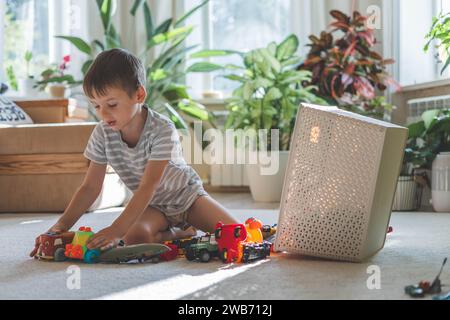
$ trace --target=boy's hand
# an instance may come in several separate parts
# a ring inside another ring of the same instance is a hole
[[[50,228],[47,232],[60,233],[62,233],[68,231],[69,228],[63,223],[62,222],[58,222]]]
[[[99,248],[103,251],[113,247],[117,245],[121,239],[121,235],[118,229],[113,226],[111,226],[104,229],[97,233],[88,240],[87,245],[88,249],[92,249]]]
[[[47,232],[60,233],[62,233],[68,231],[68,229],[66,225],[60,222],[58,222],[50,228]],[[34,257],[36,254],[40,245],[40,234],[35,240],[35,245],[34,249],[29,253],[30,257]]]

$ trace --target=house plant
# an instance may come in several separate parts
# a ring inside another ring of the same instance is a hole
[[[449,52],[450,48],[450,13],[440,13],[437,17],[433,17],[431,26],[429,31],[426,35],[425,38],[427,41],[423,49],[427,53],[434,41],[435,47],[440,51],[437,55],[438,61],[444,63],[443,67],[441,69],[441,75],[446,69],[450,63],[450,56]]]
[[[135,16],[140,9],[145,19],[146,43],[145,49],[141,52],[135,53],[145,62],[148,80],[147,85],[147,104],[158,111],[166,113],[175,124],[177,128],[187,129],[187,124],[183,117],[187,116],[202,121],[207,121],[213,124],[212,114],[202,105],[193,101],[187,92],[186,86],[178,82],[185,76],[186,72],[183,68],[186,58],[186,54],[196,46],[184,47],[184,40],[193,32],[193,26],[182,26],[186,19],[210,0],[204,1],[178,19],[170,18],[155,26],[150,8],[146,0],[135,0],[130,9],[130,15]],[[96,39],[91,42],[86,41],[78,37],[60,35],[55,37],[68,41],[88,57],[81,69],[84,75],[97,54],[102,51],[114,48],[123,47],[121,37],[113,23],[116,5],[116,0],[96,0],[97,6],[102,23],[104,39],[100,40]],[[156,47],[160,48],[158,55],[151,61],[147,59],[149,52]]]
[[[291,137],[295,123],[295,116],[301,102],[323,104],[327,102],[312,93],[313,86],[304,87],[302,83],[311,81],[311,72],[304,70],[294,70],[300,59],[296,54],[299,43],[297,37],[292,34],[280,43],[271,42],[267,47],[253,50],[246,53],[230,52],[218,50],[204,50],[193,55],[194,57],[215,56],[221,56],[229,54],[238,54],[242,59],[242,66],[213,64],[208,62],[198,62],[187,69],[201,72],[221,69],[228,72],[222,77],[239,82],[239,87],[233,91],[232,97],[226,100],[229,113],[225,126],[226,128],[241,129],[245,130],[252,129],[257,131],[261,129],[268,130],[267,143],[267,151],[264,147],[264,142],[258,139],[256,145],[260,153],[268,151],[271,156],[275,154],[275,159],[279,161],[279,169],[277,174],[269,175],[261,174],[263,164],[246,164],[250,188],[253,198],[257,201],[267,202],[280,200]],[[270,133],[273,129],[278,130],[278,140],[272,142]],[[261,154],[258,154],[257,159],[261,159]]]
[[[47,89],[50,95],[55,98],[64,98],[66,95],[66,90],[73,86],[79,85],[82,81],[76,81],[72,75],[66,73],[70,60],[70,55],[63,56],[63,60],[60,65],[55,65],[48,68],[41,73],[41,80],[37,82],[35,87],[39,88],[41,90]]]
[[[393,106],[385,101],[383,96],[376,93],[382,92],[390,86],[399,87],[386,71],[386,66],[395,62],[391,59],[385,59],[373,49],[376,43],[373,29],[368,28],[366,22],[368,18],[355,11],[351,17],[337,10],[333,10],[329,13],[335,20],[329,25],[333,28],[330,32],[322,31],[319,37],[312,35],[308,38],[312,41],[307,45],[311,48],[306,59],[299,67],[300,70],[308,70],[312,72],[312,78],[306,84],[318,86],[317,94],[324,99],[331,105],[336,105],[342,108],[368,116],[383,119],[386,111],[391,111]]]
[[[430,110],[423,113],[420,121],[409,125],[409,137],[405,151],[404,164],[410,166],[405,170],[401,172],[412,175],[412,170],[421,169],[431,171],[431,183],[432,203],[435,211],[450,211],[450,190],[449,186],[450,168],[450,109],[444,109],[442,110]]]
[[[32,75],[31,74],[30,69],[30,65],[33,58],[33,56],[32,52],[27,50],[25,53],[23,58],[25,62],[25,67],[26,73],[25,78],[19,78],[18,81],[18,85],[19,91],[21,96],[29,96],[34,94],[34,92],[33,88],[35,84],[34,76]]]
[[[31,96],[35,94],[34,90],[35,82],[34,76],[30,73],[30,65],[33,58],[32,52],[27,50],[24,55],[23,59],[25,63],[25,77],[17,77],[14,69],[12,65],[8,66],[6,69],[6,74],[8,81],[10,85],[13,90],[18,91],[20,96]]]

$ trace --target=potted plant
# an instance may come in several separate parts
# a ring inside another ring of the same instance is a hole
[[[428,158],[427,167],[431,169],[431,187],[432,205],[435,211],[440,212],[450,212],[450,109],[436,110],[427,111],[423,116],[425,129],[423,134],[427,145],[430,146],[423,152],[432,154]]]
[[[431,172],[431,188],[432,204],[435,211],[439,211],[450,212],[450,127],[450,109],[444,109],[442,110],[430,110],[423,113],[420,121],[409,125],[409,137],[405,154],[405,158],[404,163],[410,163],[410,168],[427,170]]]
[[[31,51],[26,51],[23,58],[25,62],[25,66],[26,74],[25,78],[19,78],[18,81],[19,94],[22,96],[29,96],[34,95],[34,87],[35,83],[34,76],[32,76],[30,72],[30,68],[31,60],[33,59],[33,55]]]
[[[70,62],[70,56],[66,54],[63,58],[62,64],[55,65],[43,71],[41,75],[42,80],[38,81],[35,86],[42,90],[47,89],[49,94],[54,98],[64,98],[66,95],[66,90],[73,86],[79,85],[82,81],[76,81],[72,75],[66,74],[66,71]]]
[[[393,59],[385,59],[372,48],[377,44],[373,29],[368,28],[366,22],[368,18],[355,11],[351,17],[337,10],[333,10],[329,13],[335,20],[329,25],[333,28],[330,32],[322,31],[319,37],[312,35],[308,38],[312,41],[307,46],[311,47],[306,59],[299,67],[300,70],[308,70],[312,72],[312,78],[306,84],[318,86],[317,94],[330,104],[371,117],[383,119],[386,111],[391,111],[393,106],[385,101],[383,96],[377,96],[377,92],[383,92],[388,86],[392,85],[399,89],[398,84],[390,77],[386,70],[387,65],[394,63]]]
[[[261,152],[267,152],[272,159],[279,160],[277,174],[264,174],[262,168],[267,166],[259,161],[255,164],[248,161],[246,166],[251,194],[255,201],[271,202],[280,201],[284,178],[288,157],[291,137],[295,123],[296,113],[301,102],[321,104],[327,103],[312,93],[313,86],[305,87],[301,84],[311,80],[311,72],[304,70],[295,70],[300,60],[296,53],[299,44],[298,38],[292,34],[279,44],[272,42],[266,47],[244,53],[216,50],[205,50],[197,53],[194,57],[203,57],[207,55],[223,56],[229,54],[239,54],[242,58],[242,66],[228,65],[223,66],[206,62],[199,62],[193,65],[189,69],[198,71],[224,70],[231,71],[222,77],[239,82],[239,87],[233,91],[232,97],[226,100],[229,113],[225,126],[227,128],[248,130],[252,129],[256,131],[263,129],[268,130],[267,143],[266,149],[262,141],[258,139],[256,145],[258,149],[253,159],[262,159]],[[272,142],[270,132],[274,129],[279,131],[278,140]]]
[[[30,69],[30,65],[33,58],[32,52],[26,51],[23,58],[25,62],[25,78],[18,78],[14,69],[12,65],[8,66],[6,69],[6,74],[10,88],[18,92],[20,96],[33,96],[35,93],[34,89],[35,85],[35,80],[33,75],[31,75]]]

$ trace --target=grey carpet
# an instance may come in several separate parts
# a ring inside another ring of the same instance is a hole
[[[282,299],[408,299],[403,292],[403,286],[422,280],[433,280],[444,257],[450,255],[450,214],[418,213],[394,213],[391,220],[394,232],[388,236],[385,248],[367,262],[361,264],[329,261],[286,254],[279,254],[267,260],[249,264],[225,265],[217,260],[206,264],[179,259],[171,262],[119,265],[87,264],[70,262],[58,263],[37,261],[26,256],[32,248],[35,236],[44,231],[56,221],[57,216],[45,214],[0,215],[0,238],[3,250],[0,254],[0,299]],[[84,215],[76,227],[86,225],[98,230],[109,225],[120,212],[120,207]],[[273,210],[230,210],[242,221],[251,216],[259,217],[266,224],[277,223],[278,212]],[[369,276],[366,269],[371,265],[378,265],[381,271],[381,289],[368,290],[366,283]],[[72,290],[67,289],[67,280],[72,275],[66,272],[74,264],[81,269],[81,288]],[[450,284],[450,265],[441,276],[443,283]]]

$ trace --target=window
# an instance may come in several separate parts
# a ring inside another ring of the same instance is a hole
[[[438,15],[441,10],[445,13],[450,11],[450,0],[435,0],[431,1],[415,0],[400,0],[396,12],[398,18],[398,55],[397,59],[399,71],[399,83],[404,86],[417,84],[449,78],[450,71],[445,71],[442,75],[440,74],[443,64],[439,63],[436,57],[438,53],[434,47],[430,47],[430,50],[426,53],[422,50],[426,42],[425,36],[428,32],[432,23],[432,17]]]
[[[32,52],[33,58],[30,67],[29,73],[37,79],[43,70],[53,63],[59,63],[64,55],[78,52],[68,42],[55,38],[54,35],[75,35],[80,32],[80,11],[86,7],[85,1],[63,0],[0,0],[0,80],[6,81],[6,68],[12,67],[17,78],[26,78],[26,70],[24,56],[26,51]],[[71,71],[79,70],[74,64],[80,64],[79,57],[74,57]]]
[[[29,72],[34,75],[48,64],[48,45],[49,41],[48,32],[48,0],[37,1],[27,0],[8,0],[3,4],[2,13],[3,24],[2,49],[2,69],[12,67],[17,77],[22,78],[26,78],[26,69],[24,61],[24,56],[26,51],[31,51],[33,54],[33,60]]]
[[[292,31],[291,24],[291,0],[249,0],[245,1],[235,0],[211,0],[207,5],[189,19],[187,23],[198,27],[195,31],[187,40],[187,45],[202,44],[202,49],[224,49],[242,51],[247,51],[265,46],[272,41],[280,42]],[[200,96],[203,91],[217,90],[224,92],[227,96],[236,87],[236,83],[220,77],[218,73],[210,74],[189,74],[186,80],[193,96]],[[241,64],[241,60],[237,55],[209,60],[222,64]],[[184,8],[186,12],[200,3],[194,0],[187,0]]]

